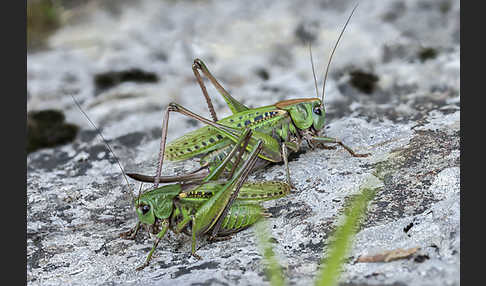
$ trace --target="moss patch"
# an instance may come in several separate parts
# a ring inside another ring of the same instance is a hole
[[[27,118],[27,152],[29,153],[42,148],[53,147],[59,145],[65,144],[74,140],[78,131],[79,127],[73,124],[65,123],[65,119],[64,115],[61,111],[53,110],[44,110],[42,111],[33,111],[28,113]]]

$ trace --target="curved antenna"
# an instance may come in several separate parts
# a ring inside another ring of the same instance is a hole
[[[141,182],[139,190],[137,199],[136,203],[137,207],[139,205],[139,201],[141,196],[142,190],[143,182]]]
[[[309,46],[310,58],[312,69],[313,75],[315,86],[315,87],[317,98],[319,98],[317,82],[314,66],[311,47],[311,43],[309,40]]]
[[[114,157],[121,171],[126,182],[128,187],[130,188],[130,185],[125,172],[124,171],[117,157],[109,144],[95,124],[91,121],[87,114],[85,113],[81,107],[81,106],[74,96],[75,95],[70,94],[75,103],[85,117],[97,132],[97,133],[101,138],[107,147]]]
[[[342,30],[331,53],[326,69],[325,73],[323,86],[322,97],[321,101],[324,102],[324,94],[326,82],[330,65],[332,58],[339,42],[350,20],[359,3],[356,3],[356,4],[351,12],[351,13],[346,22]]]

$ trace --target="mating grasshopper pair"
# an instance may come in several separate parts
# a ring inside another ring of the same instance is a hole
[[[311,61],[317,97],[287,100],[272,105],[251,109],[233,98],[219,83],[201,60],[195,59],[192,69],[201,88],[213,120],[202,117],[175,103],[170,103],[164,114],[159,157],[155,177],[132,173],[126,174],[135,180],[154,183],[153,189],[140,194],[135,202],[135,206],[139,221],[133,229],[121,235],[126,238],[134,238],[142,224],[150,228],[157,238],[144,264],[136,269],[141,269],[147,266],[160,240],[170,228],[175,232],[182,232],[192,236],[192,254],[196,256],[196,236],[209,235],[210,240],[216,240],[241,230],[251,225],[264,215],[263,209],[255,201],[271,200],[284,196],[290,192],[291,182],[288,164],[288,154],[299,150],[305,141],[311,148],[318,144],[326,148],[333,148],[322,143],[337,143],[347,150],[353,157],[364,157],[370,154],[358,154],[338,139],[319,135],[325,124],[324,93],[329,66],[338,43],[357,6],[356,5],[346,22],[332,51],[325,73],[321,99],[318,91],[311,51]],[[166,145],[167,130],[170,112],[177,112],[203,122],[206,126],[189,133]],[[283,161],[285,165],[287,183],[277,182],[245,183],[248,176],[253,169],[264,166],[270,163]],[[167,159],[175,161],[188,159],[201,155],[201,167],[187,174],[178,176],[161,176],[163,160]],[[223,97],[234,114],[219,121],[201,76],[200,71],[208,78]],[[185,182],[157,187],[161,183]]]
[[[199,59],[195,59],[192,68],[207,103],[212,119],[208,119],[196,114],[176,103],[170,103],[165,112],[162,127],[162,135],[156,175],[154,177],[133,173],[126,174],[135,180],[147,182],[154,182],[155,189],[160,182],[171,182],[192,179],[201,179],[208,175],[214,167],[218,166],[241,136],[246,128],[254,130],[246,151],[251,150],[259,140],[263,142],[263,147],[256,167],[262,167],[273,162],[284,162],[286,174],[287,183],[292,186],[288,164],[288,153],[300,151],[304,140],[312,149],[316,144],[328,148],[334,148],[334,146],[326,146],[325,143],[337,143],[347,150],[353,157],[364,157],[370,154],[357,154],[339,139],[319,135],[325,124],[324,92],[329,66],[338,43],[357,6],[355,6],[345,24],[331,54],[325,73],[321,99],[319,96],[312,58],[312,54],[310,50],[312,68],[316,90],[317,97],[286,100],[278,102],[272,105],[250,109],[230,95],[215,78],[203,62]],[[166,147],[166,141],[169,116],[170,112],[176,112],[205,123],[205,126],[189,133],[171,142]],[[161,176],[162,163],[164,159],[175,161],[189,159],[198,156],[202,156],[200,161],[201,167],[194,171],[182,176]],[[218,121],[213,105],[201,76],[200,71],[208,78],[227,103],[233,114]],[[247,153],[243,157],[248,157]]]
[[[196,253],[196,238],[205,235],[209,235],[209,240],[214,241],[228,238],[233,234],[250,226],[263,217],[268,215],[258,202],[280,198],[290,193],[290,186],[283,182],[270,181],[262,182],[245,182],[253,169],[263,148],[263,143],[260,139],[252,148],[247,159],[241,160],[252,137],[253,130],[247,128],[220,163],[212,169],[208,175],[201,179],[195,179],[181,180],[185,183],[175,183],[149,189],[143,193],[139,192],[138,198],[133,200],[138,218],[138,222],[133,229],[119,235],[127,239],[134,239],[141,226],[156,235],[156,240],[144,263],[135,269],[140,270],[148,265],[159,242],[169,229],[177,233],[182,232],[192,237],[192,256],[199,257]],[[83,110],[77,100],[72,96],[74,101],[80,110],[94,128],[116,160],[127,184],[130,187],[126,174],[114,152],[100,131]],[[231,166],[228,179],[219,179],[228,167]]]

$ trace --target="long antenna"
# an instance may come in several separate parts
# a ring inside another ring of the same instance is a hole
[[[313,75],[315,86],[315,87],[317,98],[319,97],[318,90],[317,82],[314,66],[311,47],[311,43],[309,40],[309,46],[310,58],[312,69]]]
[[[136,203],[137,207],[139,205],[140,195],[141,197],[141,192],[143,184],[143,182],[141,182],[140,187],[138,194],[138,195]]]
[[[321,101],[324,102],[324,94],[326,82],[330,65],[332,58],[339,42],[350,20],[359,3],[356,3],[356,4],[351,12],[351,13],[346,22],[340,34],[332,51],[326,68],[323,85],[322,97]]]
[[[126,182],[128,187],[130,187],[130,185],[126,175],[121,164],[118,159],[111,147],[106,140],[99,129],[97,127],[90,119],[86,113],[85,113],[81,107],[81,106],[74,96],[75,95],[70,94],[70,95],[79,109],[85,117],[97,132],[97,133],[101,138],[107,147],[114,157],[121,171]]]

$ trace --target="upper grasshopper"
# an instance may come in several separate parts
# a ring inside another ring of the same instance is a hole
[[[311,49],[310,52],[317,97],[313,98],[303,98],[280,101],[272,105],[255,108],[249,108],[231,96],[222,86],[210,72],[201,59],[195,59],[192,68],[207,103],[213,120],[210,120],[196,114],[176,103],[170,103],[165,112],[162,127],[162,134],[157,172],[154,177],[131,173],[127,175],[139,181],[155,182],[155,188],[159,182],[166,182],[202,178],[208,174],[213,167],[218,165],[247,127],[254,131],[247,148],[248,152],[260,139],[263,143],[262,152],[258,155],[260,159],[258,163],[259,167],[272,162],[284,162],[286,170],[287,181],[291,185],[288,163],[288,152],[297,152],[301,147],[303,142],[307,142],[310,147],[317,145],[329,148],[321,143],[337,143],[346,149],[354,157],[364,157],[370,154],[357,154],[340,140],[336,138],[319,135],[325,125],[324,91],[329,68],[332,57],[348,23],[358,5],[356,5],[347,20],[332,51],[325,72],[321,97],[319,98]],[[177,112],[203,122],[206,126],[188,133],[166,145],[167,128],[170,112]],[[173,161],[188,159],[202,154],[201,168],[185,176],[160,177],[163,158]],[[218,120],[211,101],[199,72],[200,70],[211,82],[227,103],[233,114],[222,119]]]

